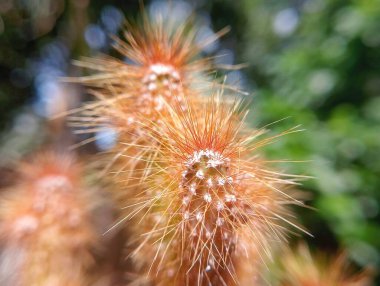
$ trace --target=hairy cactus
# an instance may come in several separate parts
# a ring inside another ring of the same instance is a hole
[[[0,210],[0,243],[2,247],[0,263],[0,277],[1,285],[18,286],[48,286],[52,285],[63,286],[71,285],[76,286],[90,285],[89,271],[94,261],[91,251],[96,246],[97,236],[90,219],[89,211],[92,203],[82,182],[80,165],[74,162],[72,157],[66,154],[62,156],[52,152],[41,153],[29,162],[22,163],[19,169],[21,173],[18,183],[6,192],[6,197],[2,199]]]
[[[208,103],[198,105],[194,111],[189,105],[185,110],[181,106],[171,109],[170,118],[155,139],[161,144],[156,157],[151,163],[149,173],[141,184],[143,191],[134,198],[130,198],[131,204],[129,217],[133,217],[136,222],[135,232],[141,234],[136,237],[142,237],[140,244],[135,251],[137,260],[145,260],[146,273],[155,281],[153,285],[230,285],[237,282],[243,276],[237,277],[238,266],[247,267],[239,263],[239,259],[246,259],[252,267],[258,268],[258,264],[265,262],[266,257],[271,255],[272,246],[285,240],[286,224],[292,224],[286,204],[303,204],[287,193],[288,186],[293,184],[296,177],[276,172],[269,168],[267,162],[259,157],[257,149],[270,142],[272,138],[257,139],[265,130],[251,132],[244,130],[237,106],[231,107],[220,101],[220,98],[212,98]],[[249,253],[255,253],[255,257],[249,257]],[[290,129],[287,133],[295,131]]]
[[[99,128],[100,125],[114,128],[121,137],[120,142],[135,140],[141,141],[144,136],[145,125],[152,121],[159,120],[166,106],[186,100],[193,100],[187,95],[191,94],[194,98],[195,91],[213,84],[208,78],[206,73],[212,71],[210,61],[199,57],[202,47],[215,40],[224,32],[222,31],[213,38],[202,44],[196,44],[195,39],[196,30],[192,28],[189,22],[176,26],[172,23],[158,19],[151,22],[145,15],[141,26],[128,25],[124,35],[126,42],[115,37],[114,48],[129,61],[122,61],[112,57],[96,58],[87,58],[75,63],[80,66],[97,71],[94,75],[73,79],[91,87],[90,92],[101,100],[84,106],[81,118],[75,118],[81,121],[80,126]],[[144,138],[149,141],[149,134]]]

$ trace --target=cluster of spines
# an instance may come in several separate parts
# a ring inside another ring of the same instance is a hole
[[[136,64],[129,64],[110,58],[103,60],[88,60],[80,65],[100,71],[100,73],[79,80],[94,88],[93,92],[100,100],[84,107],[81,116],[74,118],[74,123],[88,128],[88,133],[104,126],[117,130],[118,140],[105,158],[116,182],[115,193],[120,199],[125,215],[121,220],[129,229],[131,234],[130,245],[134,249],[131,255],[139,267],[138,271],[155,285],[234,285],[246,279],[242,276],[243,260],[250,264],[252,271],[244,271],[249,275],[255,272],[253,268],[271,254],[271,245],[285,239],[285,223],[292,223],[285,204],[303,204],[286,193],[287,186],[295,183],[293,177],[269,170],[265,161],[257,157],[256,149],[268,143],[270,139],[253,142],[264,130],[254,131],[249,135],[243,126],[240,106],[226,101],[222,95],[206,97],[216,91],[212,88],[219,85],[210,81],[207,72],[211,70],[208,60],[194,58],[201,49],[194,43],[194,32],[187,23],[174,31],[162,21],[150,22],[145,17],[143,26],[139,29],[126,32],[126,42],[116,40],[116,49]]]

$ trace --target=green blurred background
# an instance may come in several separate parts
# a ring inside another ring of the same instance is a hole
[[[264,149],[269,158],[300,160],[307,162],[284,165],[286,171],[315,177],[304,182],[302,188],[307,191],[311,199],[308,204],[317,210],[298,210],[302,222],[315,237],[306,238],[313,247],[331,251],[344,247],[358,266],[380,266],[380,216],[379,211],[380,189],[380,0],[295,0],[291,1],[265,0],[212,0],[189,1],[145,1],[144,5],[151,14],[160,13],[181,20],[194,13],[199,32],[196,40],[201,41],[227,25],[231,27],[230,33],[203,51],[206,56],[216,56],[216,64],[230,64],[247,63],[249,67],[239,71],[226,71],[227,82],[236,84],[249,91],[252,110],[247,119],[255,126],[262,126],[283,119],[271,127],[273,135],[300,124],[305,131],[286,136]],[[3,168],[7,157],[20,156],[44,141],[45,122],[57,112],[57,101],[69,101],[68,106],[76,106],[85,93],[78,87],[62,87],[59,77],[77,75],[83,72],[71,65],[71,60],[100,53],[111,53],[109,35],[118,32],[125,18],[136,18],[139,12],[139,1],[39,0],[0,0],[0,122],[1,136],[0,155]],[[96,144],[101,150],[107,142],[101,141]]]

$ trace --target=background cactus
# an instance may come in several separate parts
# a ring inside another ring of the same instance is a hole
[[[349,265],[346,255],[344,253],[336,254],[336,256],[328,255],[325,253],[312,253],[306,244],[302,243],[293,251],[288,250],[283,257],[280,258],[280,268],[275,276],[278,280],[273,284],[284,286],[317,286],[321,285],[332,286],[341,286],[371,285],[371,270],[369,269],[355,274],[355,270],[352,269],[352,265]]]
[[[60,154],[52,152],[41,153],[27,163],[23,163],[18,167],[21,174],[16,185],[9,188],[6,192],[6,198],[2,199],[0,210],[1,232],[0,238],[2,247],[0,265],[0,280],[2,285],[71,285],[75,286],[84,285],[90,285],[91,278],[90,271],[94,264],[94,258],[92,253],[98,246],[99,238],[91,218],[91,208],[93,199],[83,183],[81,167],[67,154]]]

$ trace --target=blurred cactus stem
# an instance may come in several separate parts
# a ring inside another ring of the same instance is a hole
[[[76,286],[90,285],[89,271],[93,265],[94,259],[91,251],[97,246],[97,236],[90,217],[91,198],[83,182],[81,166],[68,154],[61,154],[51,151],[46,151],[34,156],[30,161],[21,163],[19,167],[20,175],[16,184],[8,189],[1,201],[0,214],[0,243],[2,247],[0,263],[0,277],[1,285],[8,286],[65,286],[69,285]]]

